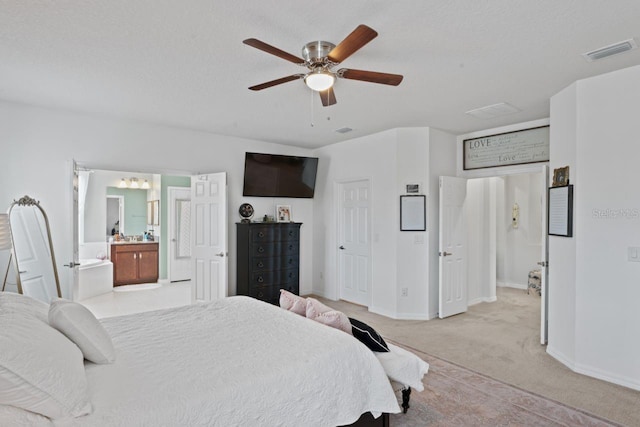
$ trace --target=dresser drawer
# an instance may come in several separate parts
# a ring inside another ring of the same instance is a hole
[[[298,241],[299,237],[299,227],[284,225],[280,225],[278,226],[256,226],[251,230],[252,236],[252,242],[257,243],[284,241]]]
[[[283,270],[259,272],[252,274],[249,286],[256,286],[275,285],[279,286],[288,284],[289,283],[298,283],[298,278],[299,274],[297,269],[286,269],[288,270]]]
[[[261,286],[250,286],[249,291],[249,296],[265,301],[269,301],[273,300],[276,293],[279,294],[279,289],[271,285],[263,285]]]
[[[276,254],[284,257],[293,256],[297,256],[299,252],[299,243],[296,241],[292,241],[288,242],[275,242],[255,243],[251,245],[250,254],[252,256],[268,256]]]
[[[251,267],[253,272],[259,272],[292,268],[298,267],[298,256],[292,255],[291,256],[273,257],[253,257],[251,260]]]

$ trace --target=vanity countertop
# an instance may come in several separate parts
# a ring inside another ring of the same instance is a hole
[[[138,244],[158,244],[158,242],[156,241],[115,241],[110,244],[119,245]]]

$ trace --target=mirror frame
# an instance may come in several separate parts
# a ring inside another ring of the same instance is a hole
[[[27,195],[26,195],[18,200],[15,200],[10,206],[7,212],[9,216],[9,228],[13,237],[13,232],[10,219],[13,208],[17,206],[27,207],[28,206],[34,206],[38,208],[42,214],[45,222],[49,247],[55,282],[57,294],[58,298],[62,298],[59,279],[50,229],[49,221],[45,211],[41,206],[39,201],[36,200]],[[19,264],[15,248],[15,243],[12,236],[11,242],[12,244],[12,257],[16,274],[16,282],[19,294],[24,294],[21,282]]]

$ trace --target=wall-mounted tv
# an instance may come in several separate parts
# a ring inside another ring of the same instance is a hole
[[[274,197],[303,198],[313,198],[314,194],[318,161],[319,158],[268,154],[247,152],[245,156],[245,162],[243,196]]]

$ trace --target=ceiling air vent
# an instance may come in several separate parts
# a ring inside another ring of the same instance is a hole
[[[511,114],[522,111],[510,104],[504,102],[479,108],[465,112],[465,113],[480,119],[489,119],[502,116]]]
[[[598,60],[614,55],[629,51],[637,48],[637,44],[633,38],[631,39],[625,40],[614,44],[597,49],[590,52],[584,53],[582,55],[588,62],[592,62]]]
[[[336,129],[335,132],[343,134],[347,133],[352,131],[354,129],[347,127],[341,127],[343,128]]]

